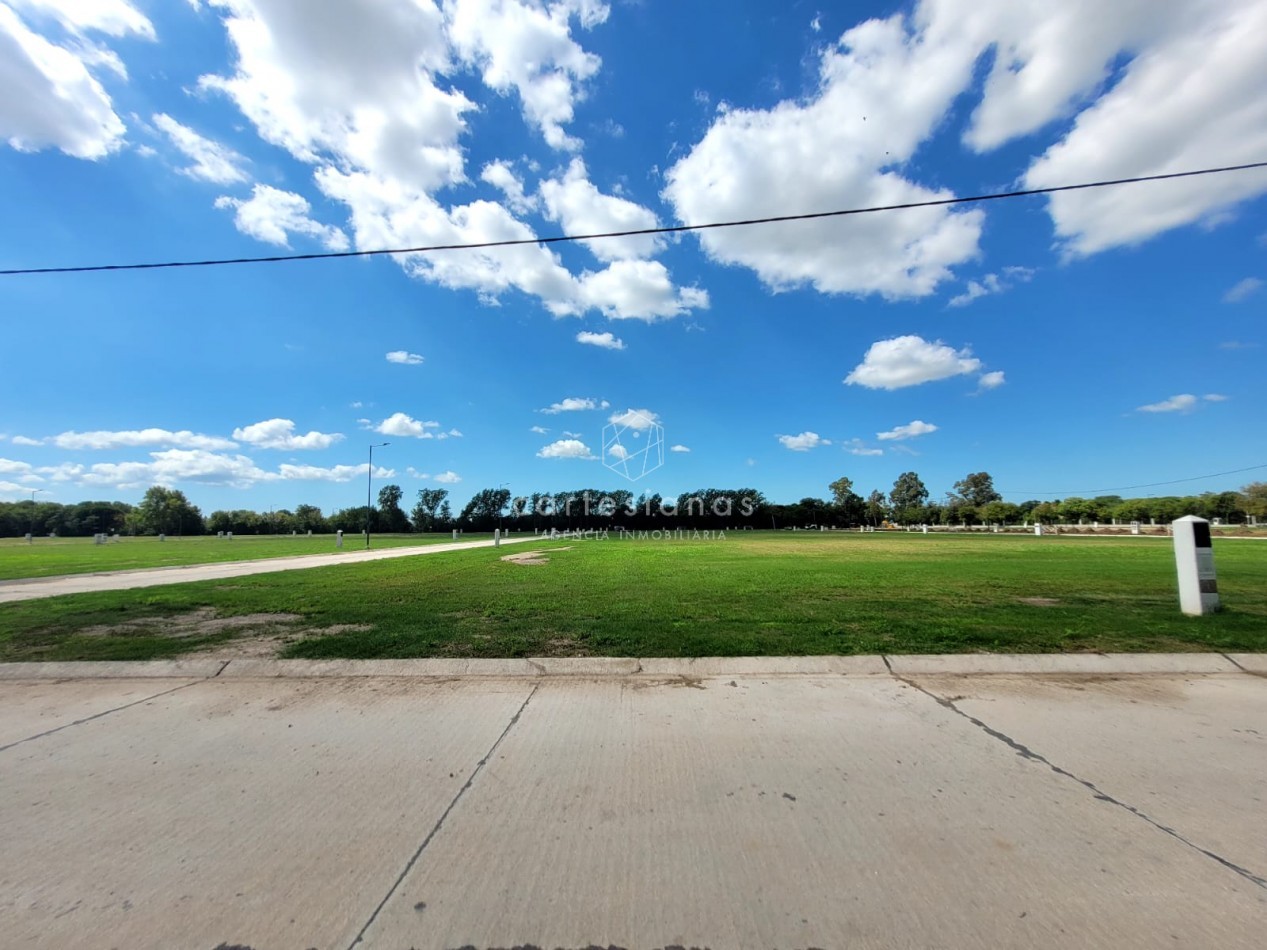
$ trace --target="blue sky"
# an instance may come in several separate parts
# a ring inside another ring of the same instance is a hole
[[[434,255],[118,273],[0,277],[0,498],[137,500],[152,483],[178,487],[205,510],[363,504],[367,447],[376,441],[375,483],[449,488],[459,505],[478,489],[508,483],[515,495],[593,485],[665,492],[753,485],[778,502],[827,494],[827,482],[848,474],[863,494],[915,469],[938,497],[969,471],[989,470],[1008,500],[1085,494],[1266,464],[1267,171],[1257,171],[1040,198],[683,235]],[[897,4],[555,0],[385,0],[337,4],[321,15],[284,0],[189,2],[0,0],[0,268],[35,267],[480,242],[791,214],[1267,161],[1267,7],[1256,0],[1017,3],[1012,0],[934,0]],[[635,452],[662,425],[665,464],[632,485],[606,468],[604,427],[616,423]],[[1267,473],[1266,469],[1119,494],[1149,495],[1232,489]]]

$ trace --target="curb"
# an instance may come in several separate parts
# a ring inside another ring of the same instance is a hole
[[[645,658],[571,657],[486,659],[432,658],[388,660],[346,660],[194,659],[154,661],[0,663],[0,681],[33,680],[146,678],[214,679],[393,677],[440,678],[473,677],[595,677],[662,676],[688,677],[830,675],[834,676],[1021,675],[1167,675],[1238,673],[1267,674],[1267,654],[980,654],[860,656]]]

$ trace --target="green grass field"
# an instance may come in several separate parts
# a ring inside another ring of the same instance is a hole
[[[240,561],[300,555],[338,553],[334,534],[309,536],[280,535],[237,536],[230,541],[211,536],[171,537],[161,542],[155,537],[127,537],[96,546],[90,538],[38,538],[29,544],[24,539],[0,539],[0,580],[232,561]],[[452,540],[449,533],[437,534],[372,534],[372,547],[392,547],[446,542]],[[364,550],[364,534],[347,534],[342,551]],[[472,534],[463,536],[463,540],[478,540],[492,535]]]
[[[576,541],[541,544],[550,561],[530,567],[500,560],[535,547],[519,545],[142,590],[70,596],[0,606],[0,660],[137,659],[240,647],[264,632],[290,657],[485,657],[554,655],[690,656],[715,655],[989,652],[1263,650],[1267,648],[1267,542],[1215,541],[1224,612],[1191,619],[1178,612],[1172,549],[1167,539],[1042,538],[1006,536],[816,535],[732,534],[720,541]],[[225,628],[226,618],[256,615],[243,626]],[[292,615],[284,623],[259,615]]]

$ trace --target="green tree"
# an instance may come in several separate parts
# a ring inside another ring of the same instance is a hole
[[[889,500],[895,516],[901,523],[915,523],[919,518],[919,510],[927,503],[929,496],[928,490],[917,474],[913,471],[903,473],[896,479],[889,495]]]
[[[481,490],[470,500],[460,515],[460,520],[476,530],[491,530],[498,525],[499,519],[510,500],[511,494],[508,488],[490,488]]]
[[[154,486],[147,490],[141,503],[135,511],[135,524],[143,533],[160,534],[202,534],[204,529],[201,511],[190,503],[182,492],[160,486]]]
[[[395,533],[400,533],[409,531],[411,527],[408,517],[400,507],[400,502],[403,496],[403,490],[397,485],[390,484],[382,486],[378,494],[378,502],[379,518],[377,522],[378,530]]]
[[[1242,498],[1242,508],[1247,514],[1252,515],[1257,519],[1267,518],[1267,482],[1255,482],[1243,486],[1240,491]]]
[[[851,479],[842,476],[828,485],[832,495],[834,504],[842,508],[848,507],[852,499],[859,497],[853,491],[853,483]]]
[[[417,492],[418,500],[413,509],[411,515],[415,529],[420,532],[436,530],[439,510],[449,494],[446,489],[422,489]]]
[[[992,477],[986,472],[970,473],[963,479],[955,483],[954,490],[957,497],[970,506],[979,507],[994,501],[1002,500],[1002,496],[994,488]]]

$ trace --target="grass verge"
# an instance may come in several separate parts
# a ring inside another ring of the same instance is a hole
[[[1194,619],[1178,612],[1172,549],[1167,540],[1139,539],[850,535],[801,536],[753,533],[712,541],[573,541],[535,546],[549,558],[545,564],[521,565],[501,560],[533,546],[477,550],[131,591],[77,595],[0,606],[0,660],[147,659],[225,646],[253,635],[250,624],[188,630],[192,613],[219,618],[292,615],[282,656],[360,658],[451,656],[496,657],[555,655],[660,656],[1099,651],[1261,651],[1267,649],[1267,542],[1215,541],[1224,612]],[[185,633],[173,637],[147,618],[170,618]]]

